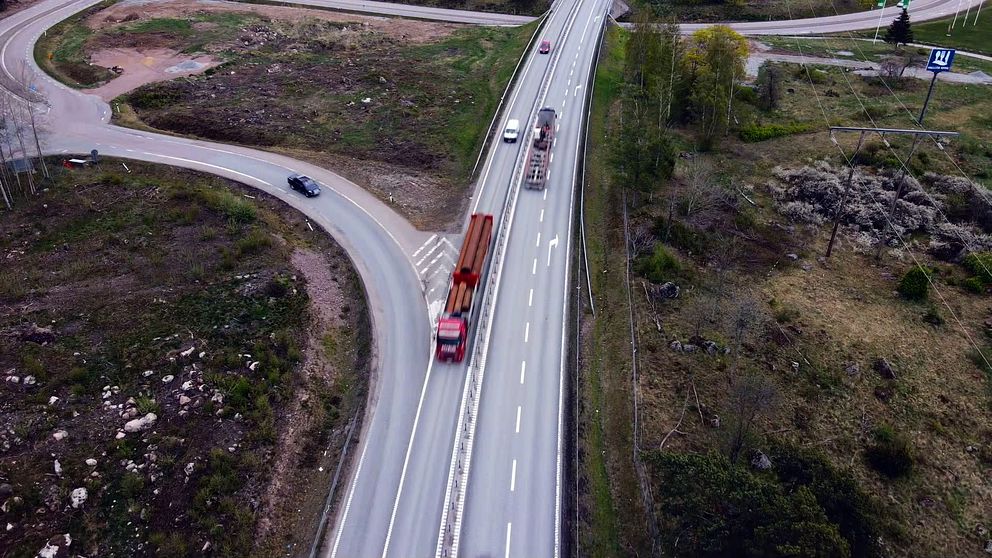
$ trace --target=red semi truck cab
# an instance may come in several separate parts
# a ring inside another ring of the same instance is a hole
[[[436,340],[436,358],[441,361],[461,362],[465,356],[469,326],[475,305],[475,293],[482,291],[479,288],[491,241],[494,216],[486,214],[473,214],[452,275],[444,311],[439,319]]]

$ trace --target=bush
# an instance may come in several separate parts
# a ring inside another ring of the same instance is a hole
[[[763,141],[771,139],[810,131],[814,125],[807,123],[792,123],[790,124],[780,124],[752,125],[742,128],[739,132],[739,137],[744,141],[750,143]]]
[[[965,257],[962,263],[965,268],[969,270],[982,285],[992,284],[992,252],[972,252]]]
[[[986,292],[986,284],[978,277],[971,277],[966,279],[961,283],[963,287],[967,290],[976,294],[982,294]]]
[[[897,289],[899,293],[909,300],[920,301],[927,299],[930,283],[930,273],[919,266],[914,266],[901,279]]]
[[[663,553],[688,556],[772,556],[843,557],[851,556],[851,546],[841,535],[837,524],[828,517],[812,487],[801,484],[786,489],[773,474],[752,473],[747,467],[735,465],[722,455],[702,455],[653,452],[646,456],[653,480],[660,491],[659,518],[663,541],[679,541],[678,552],[671,546],[661,549]]]
[[[889,478],[897,478],[906,476],[912,471],[914,463],[911,441],[905,436],[895,432],[890,426],[884,425],[875,429],[874,433],[875,441],[873,445],[866,450],[866,457],[870,465],[878,472]]]
[[[635,264],[635,271],[649,280],[654,283],[662,283],[672,279],[681,271],[681,266],[678,260],[665,248],[663,244],[657,243],[652,254],[639,258]]]

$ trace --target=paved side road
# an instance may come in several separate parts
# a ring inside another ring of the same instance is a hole
[[[42,148],[49,154],[89,153],[92,148],[105,155],[168,164],[203,171],[237,180],[281,199],[303,213],[314,225],[327,229],[350,255],[366,289],[373,323],[375,376],[358,448],[360,474],[353,473],[346,484],[355,521],[348,525],[349,540],[354,542],[342,556],[379,556],[399,480],[404,453],[410,439],[419,394],[424,388],[430,356],[430,324],[421,281],[412,256],[430,235],[415,230],[406,220],[362,188],[327,170],[269,152],[110,126],[110,107],[98,97],[68,88],[45,75],[33,61],[33,46],[45,29],[100,0],[45,0],[0,21],[0,85],[19,96],[12,101],[31,105],[43,126]],[[309,200],[288,189],[285,178],[292,172],[306,173],[325,185],[321,196]],[[35,74],[29,83],[20,83],[24,64]],[[429,520],[430,530],[436,530],[436,520]]]
[[[782,62],[799,64],[833,66],[849,68],[862,75],[878,75],[879,64],[875,62],[850,59],[814,57],[797,55],[765,52],[757,52],[750,55],[748,59],[746,69],[749,76],[756,76],[760,67],[765,61]],[[952,72],[942,72],[938,74],[938,80],[957,83],[987,85],[992,85],[992,77],[984,74],[967,74]],[[932,79],[932,73],[922,68],[915,67],[906,69],[904,76],[927,80]]]
[[[413,18],[438,21],[484,25],[513,26],[525,24],[533,21],[535,17],[496,13],[439,8],[368,0],[282,0],[288,4],[294,4],[346,11]]]

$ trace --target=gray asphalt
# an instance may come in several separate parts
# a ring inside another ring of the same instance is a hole
[[[282,198],[333,234],[353,259],[367,289],[374,324],[377,373],[357,455],[329,541],[337,557],[424,556],[434,554],[466,366],[430,365],[430,324],[421,281],[425,270],[413,267],[430,239],[373,196],[332,172],[264,151],[118,128],[109,124],[109,107],[97,98],[66,88],[40,73],[30,52],[41,31],[98,0],[47,0],[0,21],[0,79],[5,87],[29,96],[16,82],[22,59],[39,75],[31,83],[48,102],[42,120],[49,127],[42,144],[48,153],[86,153],[95,147],[104,154],[187,167],[235,179]],[[592,67],[592,51],[606,5],[605,0],[559,0],[542,35],[554,41],[554,56],[531,53],[503,117],[531,121],[541,103],[557,109],[561,116],[547,192],[521,191],[514,215],[492,329],[489,356],[462,527],[463,555],[552,556],[557,549],[562,341],[576,151],[581,130],[583,90]],[[494,143],[476,188],[473,210],[499,213],[525,146]],[[302,0],[296,3],[359,11],[492,25],[516,24],[531,19],[352,0]],[[746,34],[801,34],[875,28],[878,11],[816,20],[731,24]],[[284,179],[291,171],[309,174],[326,186],[323,196],[308,201],[287,190]],[[914,22],[951,14],[956,0],[915,0]],[[550,81],[546,101],[539,103],[538,94],[546,75]],[[882,22],[896,16],[896,8],[886,8]],[[547,73],[549,62],[560,54],[555,71]],[[701,26],[685,25],[687,33]]]
[[[5,87],[26,96],[44,98],[47,105],[35,105],[45,129],[42,145],[47,153],[86,153],[95,148],[105,155],[162,163],[204,171],[237,180],[278,197],[304,213],[315,225],[327,229],[350,255],[364,283],[368,295],[375,336],[375,362],[377,374],[360,440],[361,468],[356,467],[347,485],[352,504],[341,542],[344,556],[378,556],[382,549],[417,406],[430,362],[430,324],[421,285],[410,256],[428,236],[412,228],[400,215],[356,185],[327,170],[267,152],[109,126],[110,107],[96,97],[67,88],[46,76],[36,67],[30,53],[37,38],[46,28],[97,1],[47,0],[0,21],[0,79]],[[305,172],[326,186],[320,198],[307,199],[287,189],[285,179],[292,172]],[[18,80],[22,63],[33,69],[36,77],[30,80],[38,95],[26,95]]]

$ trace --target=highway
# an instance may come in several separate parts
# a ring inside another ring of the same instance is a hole
[[[281,198],[331,233],[351,256],[368,292],[375,336],[375,378],[357,451],[326,545],[326,555],[346,557],[425,556],[443,553],[456,538],[464,556],[558,556],[564,342],[576,170],[585,114],[585,88],[594,65],[594,48],[610,3],[605,0],[558,0],[539,36],[553,41],[552,54],[528,53],[497,128],[511,117],[529,124],[541,106],[553,107],[560,116],[547,190],[515,192],[529,133],[517,144],[492,143],[476,185],[471,210],[501,215],[508,208],[505,255],[493,269],[492,312],[482,322],[481,347],[487,349],[475,363],[475,372],[485,372],[477,399],[466,399],[468,366],[432,363],[430,295],[420,282],[426,274],[443,278],[451,266],[433,252],[444,238],[417,231],[387,205],[333,172],[269,152],[122,128],[109,124],[111,108],[99,99],[56,83],[37,68],[30,53],[42,31],[99,0],[45,0],[0,21],[0,84],[34,102],[46,128],[43,143],[46,153],[86,153],[95,148],[102,154],[192,168],[237,180]],[[490,25],[515,25],[531,18],[349,0],[299,0],[299,4]],[[747,34],[800,34],[875,28],[878,11],[812,20],[732,24]],[[288,190],[284,179],[290,172],[308,173],[327,187],[319,198],[305,199]],[[475,409],[470,460],[461,471],[456,435],[468,408]],[[914,22],[953,13],[956,0],[915,0]],[[25,63],[37,75],[26,83],[19,78]],[[883,22],[896,16],[895,8],[887,8]],[[458,526],[447,540],[445,523]],[[684,25],[687,32],[700,26]]]

